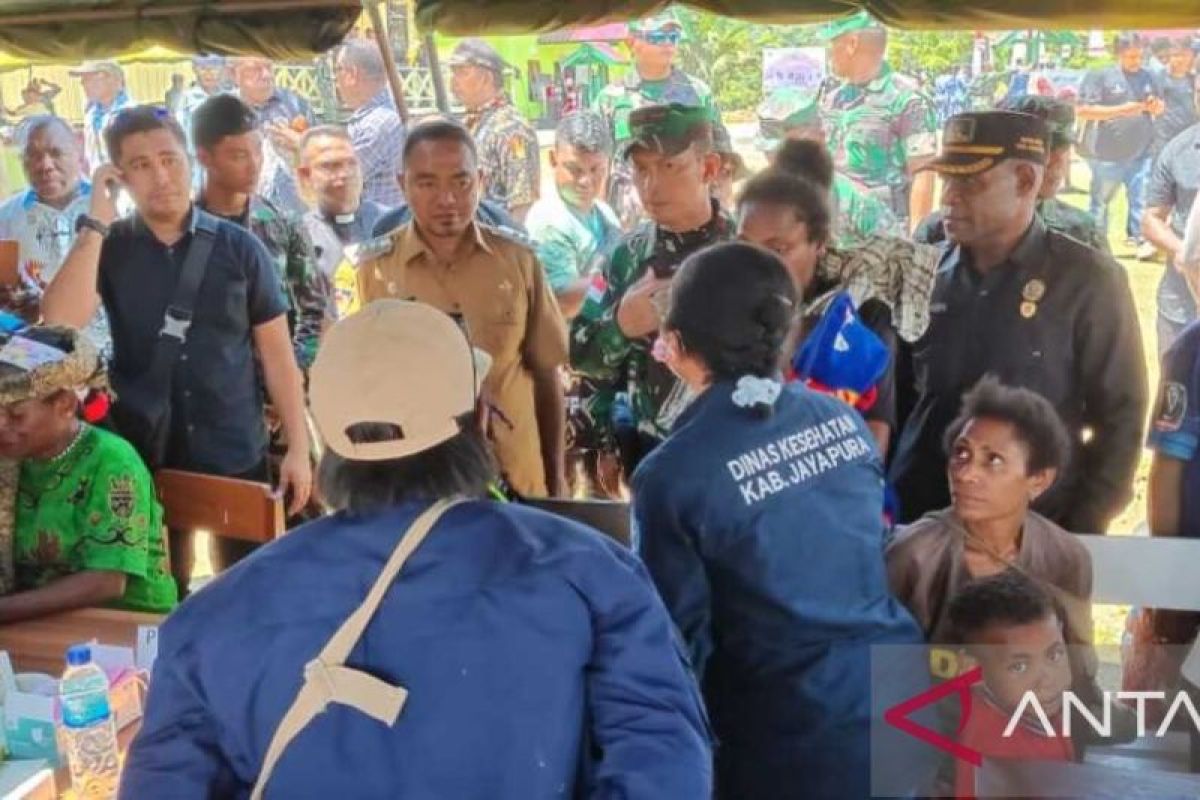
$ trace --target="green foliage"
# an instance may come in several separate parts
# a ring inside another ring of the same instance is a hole
[[[891,30],[889,36],[888,62],[899,71],[912,74],[922,71],[933,76],[964,66],[970,66],[974,37],[970,31],[905,31]]]

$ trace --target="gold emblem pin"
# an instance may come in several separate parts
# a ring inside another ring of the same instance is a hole
[[[1044,297],[1046,288],[1044,282],[1038,279],[1031,280],[1023,287],[1022,294],[1023,299],[1031,303],[1037,303]]]
[[[1020,304],[1020,313],[1023,318],[1030,319],[1036,315],[1038,308],[1036,303],[1027,301]]]

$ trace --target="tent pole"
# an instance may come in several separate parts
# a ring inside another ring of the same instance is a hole
[[[450,114],[450,107],[441,69],[434,36],[432,32],[426,32],[423,37],[423,42],[436,100],[439,111],[444,114]]]
[[[400,77],[392,49],[377,2],[373,0],[362,0],[362,4],[370,19],[376,42],[381,52],[385,67],[389,87],[401,121],[406,127],[409,123],[409,113],[405,100],[403,83]]]

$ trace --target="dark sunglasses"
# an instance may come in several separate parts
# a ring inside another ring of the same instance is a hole
[[[639,35],[639,38],[652,45],[679,45],[682,39],[682,33],[677,30],[669,30],[665,31],[658,31],[646,32]]]

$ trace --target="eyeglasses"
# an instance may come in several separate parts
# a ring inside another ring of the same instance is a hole
[[[645,32],[639,35],[639,38],[651,45],[664,46],[668,45],[673,46],[679,45],[682,39],[682,33],[677,30],[659,31]]]

